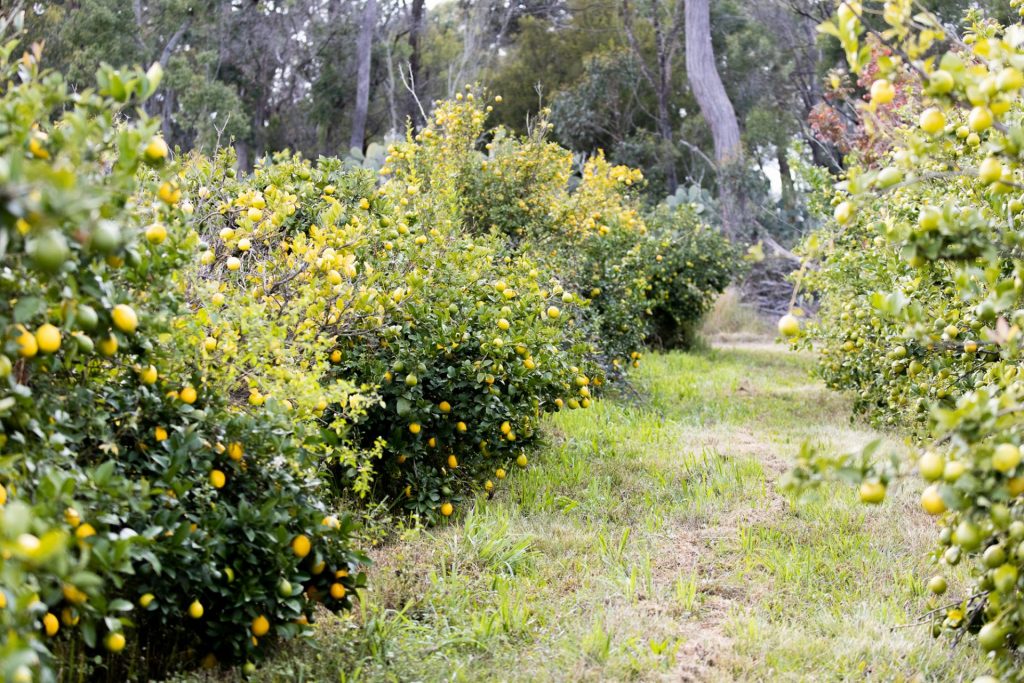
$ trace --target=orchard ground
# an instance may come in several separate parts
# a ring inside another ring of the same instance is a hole
[[[701,353],[648,356],[637,378],[638,394],[600,401],[589,411],[564,411],[549,423],[549,444],[490,501],[481,500],[439,529],[411,534],[376,551],[369,589],[352,615],[323,615],[314,641],[276,656],[254,678],[261,681],[384,681],[827,680],[862,678],[882,680],[970,680],[986,668],[973,642],[951,649],[949,639],[932,640],[928,627],[910,625],[925,609],[925,582],[932,573],[926,558],[933,535],[932,523],[920,509],[913,488],[895,485],[881,507],[859,504],[854,488],[835,485],[810,502],[789,499],[776,483],[806,438],[823,448],[850,450],[878,435],[849,421],[849,404],[809,377],[811,359],[769,342],[719,342]],[[953,576],[948,597],[963,595],[962,576]],[[886,447],[904,447],[891,435]]]

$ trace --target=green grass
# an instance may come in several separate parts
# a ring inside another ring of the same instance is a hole
[[[954,650],[919,627],[902,629],[924,609],[923,580],[931,574],[926,558],[933,529],[914,503],[915,491],[896,489],[880,508],[861,507],[850,490],[835,486],[811,501],[795,502],[777,492],[775,482],[807,438],[825,448],[849,450],[878,436],[850,422],[848,404],[808,378],[809,359],[771,346],[744,345],[697,354],[651,356],[640,373],[640,396],[598,402],[588,411],[563,412],[548,424],[549,442],[525,471],[517,471],[491,502],[482,498],[443,528],[411,533],[376,551],[367,591],[354,615],[321,617],[314,640],[279,654],[261,669],[256,681],[513,681],[736,680],[957,680],[981,672],[985,666],[969,644]]]

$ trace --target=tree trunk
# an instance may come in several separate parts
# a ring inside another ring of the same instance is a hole
[[[377,7],[376,0],[366,0],[357,45],[357,87],[355,107],[352,117],[352,126],[349,147],[353,149],[363,150],[365,141],[365,131],[368,112],[373,37],[377,16]]]
[[[723,232],[734,241],[743,237],[746,214],[741,188],[742,182],[742,152],[739,127],[736,115],[717,70],[712,44],[710,20],[710,0],[685,0],[685,39],[686,61],[688,79],[704,118],[710,126],[714,145],[715,159],[718,169],[718,191],[721,210]]]
[[[796,204],[795,198],[796,194],[787,155],[788,149],[785,143],[776,143],[776,153],[781,185],[781,194],[782,204],[785,209],[789,210],[794,208]]]
[[[407,104],[407,115],[412,121],[413,127],[417,129],[422,127],[425,123],[421,111],[420,106],[416,99],[418,95],[422,90],[422,53],[420,41],[424,24],[424,18],[425,0],[412,0],[410,14],[410,30],[408,40],[410,51],[409,66],[411,91]]]

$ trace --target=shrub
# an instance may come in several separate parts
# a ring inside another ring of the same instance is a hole
[[[224,182],[210,192],[205,182],[223,170],[197,159],[190,174],[198,215],[208,216],[201,227],[210,246],[195,277],[195,291],[215,291],[224,297],[219,309],[203,321],[210,336],[227,321],[251,318],[280,331],[278,345],[297,351],[269,371],[236,344],[216,349],[218,364],[240,364],[235,376],[256,387],[260,397],[289,401],[298,418],[305,413],[329,425],[351,425],[352,449],[329,437],[323,454],[342,488],[356,495],[398,501],[407,509],[433,519],[450,512],[468,488],[483,486],[490,491],[515,463],[527,464],[523,448],[536,434],[541,414],[561,406],[587,407],[591,383],[599,385],[602,376],[585,361],[586,343],[573,322],[574,299],[564,299],[557,282],[529,260],[502,256],[500,238],[466,234],[436,171],[432,188],[390,184],[377,191],[367,173],[342,169],[331,159],[314,164],[282,154],[257,168],[252,177]],[[333,397],[323,387],[349,386],[348,381],[377,391],[377,397],[357,419],[348,413],[351,403],[347,390]],[[299,374],[313,378],[316,403],[304,409],[292,377]],[[240,258],[238,270],[227,269],[230,258]],[[251,389],[227,385],[228,391],[245,393]],[[255,222],[254,204],[263,215]]]
[[[81,671],[97,661],[116,677],[135,665],[115,656],[126,645],[159,641],[168,659],[150,661],[145,676],[159,675],[173,661],[209,655],[231,659],[257,657],[274,638],[298,635],[316,597],[332,608],[345,607],[363,578],[356,570],[362,559],[349,545],[352,520],[333,516],[330,496],[318,477],[309,436],[272,405],[256,416],[239,411],[196,361],[198,325],[181,272],[193,258],[198,237],[185,226],[192,207],[184,201],[155,122],[142,115],[132,123],[119,122],[156,88],[160,73],[100,71],[98,89],[71,94],[59,75],[40,71],[37,46],[13,63],[13,41],[0,51],[0,173],[2,260],[0,327],[5,334],[0,362],[0,440],[3,446],[0,503],[0,678],[52,680],[53,651]]]
[[[878,131],[892,149],[874,164],[853,164],[834,198],[835,221],[805,243],[807,253],[820,259],[822,268],[807,279],[823,300],[821,321],[807,328],[801,339],[821,345],[821,372],[831,387],[856,391],[857,407],[884,423],[909,426],[919,443],[917,470],[928,483],[922,494],[922,507],[939,520],[938,543],[932,557],[940,569],[968,563],[972,580],[970,595],[948,599],[942,574],[927,583],[933,593],[927,618],[935,635],[974,633],[998,673],[1016,681],[1020,673],[1020,646],[1024,639],[1024,582],[1024,468],[1019,450],[1024,436],[1020,407],[1021,327],[1024,323],[1020,261],[1021,168],[1017,152],[1022,133],[1020,97],[1024,80],[1018,67],[1023,57],[1013,37],[1021,26],[1003,29],[973,12],[961,47],[924,58],[946,29],[930,14],[915,15],[912,27],[908,9],[887,5],[885,15],[892,43],[881,57],[862,47],[859,3],[848,3],[824,29],[841,40],[855,70],[874,74],[869,110],[892,127]],[[788,479],[796,486],[814,485],[834,472],[861,483],[861,498],[878,503],[903,463],[872,461],[876,443],[860,454],[832,457],[808,451]],[[912,65],[892,55],[908,55]]]

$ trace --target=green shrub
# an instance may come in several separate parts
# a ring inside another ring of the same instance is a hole
[[[229,659],[256,658],[273,639],[297,635],[316,598],[332,608],[347,607],[352,590],[364,580],[356,568],[363,559],[349,547],[352,520],[333,516],[331,499],[319,478],[310,435],[273,406],[256,416],[242,413],[196,363],[196,324],[182,272],[194,256],[199,238],[186,227],[192,206],[183,201],[156,122],[143,116],[124,124],[122,112],[135,109],[156,87],[160,73],[101,71],[97,90],[71,94],[59,75],[40,71],[37,47],[14,63],[12,41],[0,55],[0,155],[1,329],[4,335],[0,366],[0,504],[0,678],[53,680],[54,651],[75,671],[104,667],[112,679],[125,676],[139,664],[115,653],[143,642],[160,643],[167,659],[150,658],[135,675],[159,676],[165,667],[209,655]]]
[[[892,148],[880,157],[853,158],[845,179],[833,193],[834,221],[806,241],[802,249],[821,264],[806,280],[822,299],[821,319],[795,335],[801,344],[821,348],[821,372],[829,386],[854,392],[857,407],[878,422],[909,428],[917,442],[916,470],[927,483],[921,495],[922,508],[938,520],[936,547],[931,556],[940,574],[925,582],[932,593],[925,618],[935,636],[949,633],[958,641],[970,632],[1004,680],[1019,680],[1024,625],[1024,483],[1021,363],[1024,290],[1020,257],[1022,201],[1019,146],[1024,132],[1020,99],[1024,86],[1018,25],[1004,29],[973,11],[957,48],[933,54],[933,42],[948,29],[927,12],[909,17],[909,8],[887,3],[884,14],[893,44],[882,47],[862,39],[864,28],[850,2],[823,29],[840,40],[853,67],[873,93],[864,113],[871,126],[862,130],[865,149]],[[811,486],[834,474],[860,483],[863,501],[881,503],[887,485],[906,468],[898,459],[875,459],[876,443],[858,453],[834,456],[806,450],[788,480],[796,487]],[[968,595],[946,596],[945,571],[960,563],[968,565],[972,581]],[[864,12],[882,10],[881,3],[865,3]],[[914,60],[914,67],[893,57],[898,53]]]

